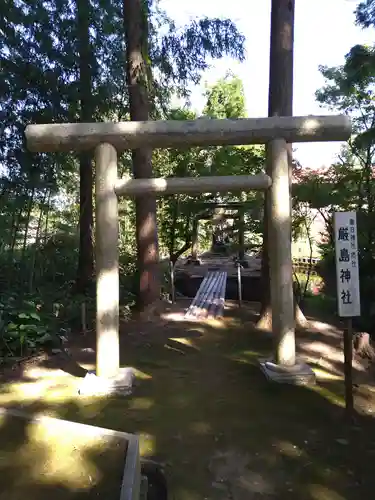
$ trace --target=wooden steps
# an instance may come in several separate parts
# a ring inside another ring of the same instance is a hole
[[[204,278],[190,306],[185,314],[185,319],[204,319],[215,318],[223,316],[224,310],[227,275],[227,272],[223,271],[210,271]]]

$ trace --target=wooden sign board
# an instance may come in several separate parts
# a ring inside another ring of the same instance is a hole
[[[334,212],[334,219],[335,243],[337,288],[338,312],[340,317],[351,317],[360,316],[360,289],[359,274],[358,251],[357,226],[356,212]]]

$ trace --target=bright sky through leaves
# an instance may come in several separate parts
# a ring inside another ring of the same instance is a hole
[[[357,2],[349,0],[296,0],[294,99],[294,115],[327,114],[327,110],[322,110],[315,101],[314,93],[325,82],[317,69],[319,65],[337,66],[343,63],[345,55],[354,44],[373,44],[375,40],[375,30],[363,30],[354,24],[354,12]],[[191,0],[184,2],[177,0],[161,0],[161,4],[178,24],[184,24],[192,18],[202,16],[231,18],[246,37],[247,58],[245,62],[240,64],[226,58],[214,63],[212,68],[204,74],[202,85],[193,90],[192,106],[200,112],[204,104],[204,98],[201,96],[204,82],[213,83],[221,77],[230,69],[243,80],[245,90],[249,117],[267,116],[269,56],[270,12],[271,0]],[[296,156],[304,166],[316,168],[324,164],[329,164],[339,150],[340,143],[327,143],[323,144],[308,144],[298,145]]]

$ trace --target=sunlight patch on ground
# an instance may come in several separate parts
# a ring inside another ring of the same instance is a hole
[[[79,403],[79,415],[84,419],[92,419],[100,415],[104,411],[106,404],[106,400],[92,397],[86,397],[84,398],[80,398],[77,402],[77,406]]]
[[[80,496],[96,487],[100,488],[95,491],[98,498],[103,491],[110,497],[119,490],[124,469],[126,455],[127,439],[121,436],[103,435],[101,429],[91,426],[85,426],[62,420],[44,418],[42,414],[34,415],[39,421],[25,419],[20,417],[7,415],[2,429],[0,449],[0,481],[3,492],[7,491],[1,481],[6,477],[8,482],[9,496],[15,499],[28,498],[35,500],[46,497],[73,498],[78,492]]]
[[[367,414],[371,416],[375,416],[375,388],[368,384],[362,384],[355,389],[355,394],[356,400],[359,405],[363,411]]]
[[[38,380],[46,378],[55,379],[67,378],[70,377],[70,378],[74,377],[61,369],[53,369],[47,368],[40,366],[35,366],[37,367],[28,368],[26,374],[27,378],[31,380]],[[95,364],[80,364],[78,365],[88,372],[95,369]]]
[[[145,457],[149,457],[154,455],[156,451],[156,443],[155,436],[151,435],[147,433],[139,433],[138,436],[139,436],[140,452],[140,456]]]
[[[241,352],[243,355],[249,358],[253,358],[256,357],[261,356],[261,353],[257,351],[247,350],[245,350]]]
[[[177,352],[181,354],[185,354],[185,351],[182,350],[175,347],[171,346],[168,344],[164,344],[164,348],[168,349],[169,350]]]
[[[198,332],[202,337],[207,332],[206,328],[202,326],[194,326],[194,328],[192,328],[187,332],[193,331]]]
[[[344,377],[341,375],[337,375],[323,369],[322,369],[314,367],[312,368],[315,374],[318,381],[343,381]]]
[[[172,312],[164,313],[160,315],[160,318],[167,321],[178,322],[184,322],[186,321],[185,317],[185,313],[180,311],[181,312]]]
[[[251,365],[258,364],[258,359],[262,356],[260,352],[254,351],[246,350],[244,351],[240,351],[236,353],[226,356],[230,360],[238,363],[247,364]]]
[[[200,347],[196,346],[194,342],[193,343],[191,339],[181,337],[175,338],[170,337],[169,340],[171,343],[164,344],[164,347],[167,349],[178,352],[182,354],[185,354],[191,350],[198,352],[201,350]],[[189,349],[184,349],[184,350],[179,348],[180,346],[182,347],[186,347]],[[177,344],[175,345],[172,344]]]
[[[216,319],[208,320],[207,323],[214,328],[221,329],[235,328],[239,326],[241,324],[238,318],[230,317],[224,317],[220,319]]]
[[[144,397],[136,397],[129,400],[129,410],[149,410],[155,404],[153,399]]]
[[[132,368],[132,369],[136,378],[142,380],[148,380],[152,379],[152,375],[149,374],[145,372],[140,370],[133,367]]]
[[[307,386],[308,389],[313,391],[317,393],[321,396],[328,400],[329,402],[333,404],[341,407],[345,407],[345,401],[344,397],[331,391],[325,387],[317,384],[313,386]]]
[[[315,500],[346,500],[346,499],[335,491],[322,485],[316,484],[311,484],[308,488],[312,499]]]
[[[325,369],[337,374],[342,373],[344,360],[343,349],[315,340],[313,341],[302,341],[299,343],[300,349],[306,352],[305,358],[307,362],[312,362],[320,366]],[[353,369],[362,372],[366,370],[359,362],[354,359],[353,362]]]
[[[56,379],[61,378],[66,378],[67,376],[66,372],[63,371],[59,369],[52,370],[41,367],[34,367],[27,370],[27,378],[33,380],[37,380],[45,378],[52,378]]]
[[[209,434],[212,430],[211,424],[209,422],[205,422],[199,421],[201,422],[194,422],[190,424],[190,428],[195,434],[200,435],[205,435]]]
[[[77,396],[78,394],[78,384],[81,379],[76,380],[72,377],[63,381],[60,379],[54,380],[51,376],[51,380],[47,378],[33,382],[26,382],[12,383],[7,385],[7,392],[1,393],[0,396],[0,403],[5,404],[13,401],[26,402],[41,399],[43,399],[48,402],[62,402]]]
[[[191,324],[206,325],[212,328],[217,329],[225,329],[230,327],[239,326],[239,322],[238,319],[232,317],[212,318],[209,319],[205,318],[195,318],[193,317],[185,318],[185,312],[173,312],[171,313],[166,313],[161,315],[162,319],[167,321],[184,323]]]
[[[321,333],[326,336],[335,337],[342,336],[343,334],[341,330],[340,330],[335,326],[331,324],[323,322],[318,321],[313,319],[309,319],[309,330],[314,330],[317,332]]]
[[[275,443],[275,446],[278,448],[279,452],[288,457],[293,458],[298,458],[305,457],[306,453],[297,446],[288,441],[284,441],[280,440]]]
[[[316,366],[318,370],[322,370],[333,375],[340,376],[343,374],[343,366],[338,366],[340,367],[335,366],[332,362],[330,362],[322,357],[315,356],[306,354],[302,355],[306,363],[311,364]]]
[[[199,350],[199,349],[189,338],[177,337],[179,338],[170,337],[169,340],[171,340],[175,342],[180,343],[182,344],[193,348]]]
[[[60,417],[58,410],[62,404],[72,403],[76,406],[80,416],[84,418],[92,419],[100,415],[103,410],[107,405],[109,400],[105,398],[100,398],[93,396],[78,396],[77,391],[73,391],[68,387],[53,390],[55,389],[37,383],[33,384],[10,384],[7,392],[0,394],[0,405],[7,407],[8,406],[21,407],[25,408],[34,405],[43,404],[46,408],[45,415]],[[34,386],[34,390],[30,390],[30,386]],[[54,407],[58,411],[54,412]]]
[[[241,364],[253,365],[254,363],[255,362],[247,358],[244,358],[236,356],[228,356],[228,357],[230,360],[238,363]]]
[[[41,381],[28,383],[16,383],[8,384],[6,392],[0,394],[0,405],[8,405],[12,404],[25,406],[37,402],[43,402],[47,404],[53,405],[74,401],[78,406],[83,408],[83,413],[88,416],[96,415],[98,410],[94,406],[88,409],[87,405],[95,405],[99,399],[91,396],[79,396],[77,381],[71,384],[65,384],[58,381],[54,386],[53,381],[46,379]]]
[[[78,406],[82,406],[83,412],[86,416],[95,416],[98,410],[95,405],[98,399],[92,396],[83,396],[78,394],[79,387],[82,382],[82,378],[73,376],[61,370],[49,370],[42,368],[34,368],[27,372],[27,381],[13,382],[4,384],[0,393],[0,405],[18,404],[29,404],[38,401],[43,401],[50,404],[63,403],[74,400]],[[151,375],[138,369],[132,368],[137,379],[144,380],[148,380],[153,379]],[[87,406],[93,404],[93,408],[89,410]]]
[[[29,441],[28,446],[36,447],[43,452],[44,460],[34,462],[33,467],[32,474],[35,480],[41,481],[49,483],[52,475],[54,480],[66,484],[71,488],[87,488],[92,486],[92,484],[101,479],[99,471],[91,461],[87,460],[85,456],[89,450],[104,448],[108,444],[106,439],[95,436],[82,435],[81,433],[66,432],[62,434],[58,425],[33,424],[28,427],[28,437]]]
[[[372,396],[375,396],[375,387],[373,385],[369,384],[361,384],[362,389],[369,393],[371,393]]]

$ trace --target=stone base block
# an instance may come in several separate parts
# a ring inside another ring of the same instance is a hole
[[[278,365],[271,360],[259,360],[260,368],[266,377],[268,381],[284,384],[299,385],[312,385],[316,383],[315,373],[310,366],[302,362],[298,362],[294,365],[289,367]]]
[[[78,390],[79,395],[86,396],[108,396],[112,395],[127,396],[131,394],[135,375],[133,368],[120,368],[120,369],[116,377],[107,379],[96,376],[95,372],[88,372],[84,378]]]

